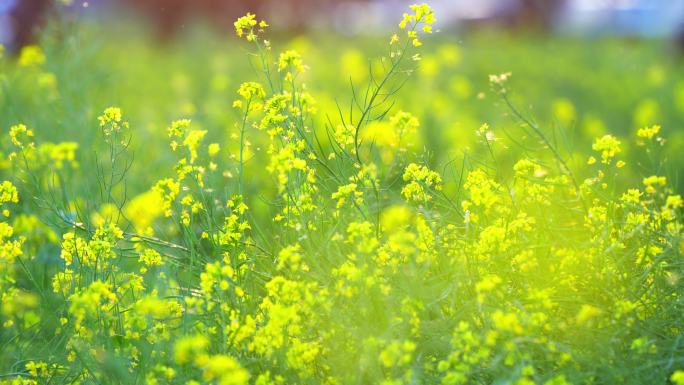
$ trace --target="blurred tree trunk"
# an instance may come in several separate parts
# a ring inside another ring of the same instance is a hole
[[[49,0],[18,0],[16,6],[10,11],[10,15],[12,36],[11,46],[8,48],[13,52],[18,52],[20,48],[33,42],[36,33],[45,20],[45,16],[50,7],[52,2]]]
[[[520,7],[514,22],[518,27],[524,27],[543,30],[545,31],[551,29],[553,25],[556,16],[565,3],[565,0],[520,0]]]

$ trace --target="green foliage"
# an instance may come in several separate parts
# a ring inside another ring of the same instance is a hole
[[[234,24],[249,53],[241,66],[233,49],[206,41],[177,52],[154,52],[140,36],[123,47],[115,36],[98,47],[85,24],[71,25],[70,39],[26,48],[17,61],[2,59],[0,122],[9,129],[2,142],[0,198],[0,384],[457,384],[684,383],[682,199],[670,182],[677,177],[668,171],[684,160],[671,150],[683,137],[667,127],[684,106],[659,102],[679,92],[678,69],[653,59],[649,45],[636,47],[632,65],[650,67],[648,77],[626,77],[610,72],[626,61],[622,42],[600,42],[589,50],[572,41],[548,40],[564,48],[552,57],[532,37],[519,41],[497,36],[503,49],[494,49],[488,34],[461,45],[431,36],[435,16],[427,5],[412,6],[376,59],[351,48],[342,52],[339,66],[322,45],[301,37],[291,41],[281,54],[267,38],[268,24],[249,14]],[[535,101],[541,123],[530,117],[520,100]],[[613,61],[590,68],[594,48]]]

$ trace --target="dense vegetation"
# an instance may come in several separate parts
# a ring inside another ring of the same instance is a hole
[[[3,127],[0,196],[3,220],[0,224],[0,384],[505,384],[664,383],[684,384],[684,241],[682,237],[682,200],[676,185],[684,158],[677,151],[684,141],[679,118],[684,115],[684,80],[679,63],[664,58],[657,42],[596,41],[591,47],[569,38],[512,37],[484,31],[460,43],[432,32],[435,15],[427,5],[412,6],[391,36],[350,43],[330,36],[270,42],[266,23],[249,14],[234,23],[239,40],[208,38],[202,33],[157,50],[141,35],[91,33],[101,25],[54,22],[39,45],[25,47],[17,58],[0,58],[0,123]]]

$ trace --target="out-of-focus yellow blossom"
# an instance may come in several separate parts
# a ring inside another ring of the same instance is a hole
[[[576,320],[578,324],[586,324],[593,319],[597,317],[602,313],[601,310],[591,305],[583,304],[580,309],[576,316]]]
[[[611,135],[604,135],[603,137],[596,139],[592,146],[592,149],[600,153],[602,163],[606,164],[610,163],[612,159],[616,155],[621,152],[620,144],[622,143],[618,139]]]
[[[656,194],[656,187],[661,186],[665,186],[667,183],[667,179],[663,176],[659,176],[653,175],[643,179],[643,183],[645,186],[645,191],[650,194]]]
[[[150,235],[154,232],[151,227],[155,220],[164,214],[164,198],[160,193],[160,189],[154,189],[143,193],[134,197],[128,202],[123,211],[126,217],[134,226],[136,231],[142,235]]]
[[[61,142],[56,144],[48,143],[41,144],[39,148],[39,153],[44,153],[52,162],[53,167],[58,170],[64,168],[64,164],[67,163],[72,169],[76,169],[80,166],[76,160],[76,153],[79,147],[79,144],[75,142]]]
[[[247,385],[250,375],[234,358],[226,355],[214,355],[212,356],[201,356],[198,360],[198,365],[203,369],[203,379],[206,381],[216,381],[220,385]]]
[[[23,124],[18,124],[10,127],[9,133],[12,144],[20,148],[29,147],[33,146],[31,139],[34,135],[33,131],[29,129]]]
[[[675,370],[670,377],[670,382],[671,380],[674,385],[684,385],[684,370]]]
[[[18,64],[23,67],[39,66],[45,63],[46,57],[43,51],[40,46],[34,45],[27,45],[22,48],[19,55]]]
[[[86,321],[96,320],[101,312],[105,312],[116,302],[117,298],[115,294],[111,291],[111,285],[100,281],[93,281],[90,285],[83,289],[78,291],[69,297],[70,301],[69,312],[70,316],[74,317],[75,326],[78,330]]]
[[[192,360],[197,360],[206,350],[209,346],[209,341],[207,337],[202,335],[196,335],[190,336],[183,337],[176,341],[174,345],[174,360],[179,364],[184,364],[192,362]]]
[[[173,212],[171,209],[172,203],[174,202],[180,191],[180,184],[171,178],[167,178],[159,181],[152,190],[162,198],[162,203],[161,207],[166,217],[170,217]]]
[[[297,51],[293,50],[288,50],[281,53],[279,57],[278,64],[278,71],[291,70],[300,73],[304,71],[303,61],[301,55]]]
[[[190,153],[190,160],[189,160],[191,164],[195,162],[198,156],[198,150],[200,143],[208,132],[205,130],[189,130],[183,140],[182,145],[186,147]]]
[[[368,67],[368,63],[362,52],[357,49],[351,48],[342,52],[339,63],[340,63],[340,75],[350,79],[354,83],[358,83],[366,80],[368,73],[367,69]]]
[[[496,75],[498,74],[493,74],[489,75],[489,79],[490,83],[499,85],[503,85],[512,76],[512,72],[507,72]]]
[[[412,355],[416,348],[416,344],[407,340],[402,342],[398,341],[393,341],[386,346],[381,352],[379,357],[380,361],[385,368],[392,368],[396,366],[410,364],[412,357]]]
[[[305,271],[309,270],[308,266],[302,262],[303,258],[301,254],[301,247],[298,245],[284,247],[278,254],[278,264],[277,266],[278,270],[288,269],[295,272],[300,270]]]
[[[209,157],[213,157],[217,155],[219,153],[220,149],[220,145],[217,143],[211,143],[208,147],[207,149]]]
[[[380,221],[382,229],[391,232],[399,230],[409,225],[413,216],[412,211],[408,207],[400,205],[394,205],[384,209],[381,214]]]
[[[492,320],[494,324],[495,328],[501,331],[519,335],[523,333],[523,328],[516,314],[511,312],[512,313],[505,313],[500,310],[496,310],[492,315]]]
[[[552,104],[552,111],[553,115],[558,121],[564,125],[568,125],[573,123],[577,116],[575,107],[569,99],[562,98],[560,99],[556,99]]]
[[[661,128],[659,125],[655,125],[648,127],[644,127],[637,130],[637,136],[641,138],[650,139],[651,139],[658,134]]]

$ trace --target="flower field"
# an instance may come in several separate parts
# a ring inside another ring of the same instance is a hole
[[[145,33],[112,20],[106,27],[85,21],[59,20],[50,23],[38,43],[0,60],[0,384],[256,384],[520,384],[684,384],[684,243],[680,178],[684,177],[684,68],[680,59],[665,55],[665,43],[608,38],[587,42],[570,37],[511,36],[499,31],[480,31],[460,41],[433,27],[440,15],[424,4],[409,7],[388,36],[271,36],[269,22],[250,13],[234,21],[235,36],[215,36],[199,30],[163,47],[153,45]]]

